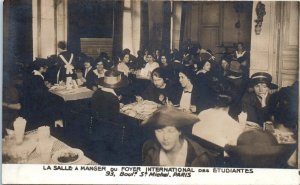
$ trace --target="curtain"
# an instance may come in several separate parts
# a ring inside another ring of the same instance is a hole
[[[180,33],[180,40],[179,44],[180,48],[182,47],[184,40],[184,35],[186,28],[186,22],[188,7],[188,3],[186,2],[182,2],[182,7],[181,18]]]
[[[169,1],[164,1],[163,6],[163,19],[162,42],[162,51],[166,52],[170,51],[170,39],[171,25],[171,12],[172,14],[171,7],[171,2]]]
[[[141,32],[140,46],[141,50],[148,49],[149,45],[149,23],[148,6],[148,1],[146,0],[142,0],[141,3],[141,29],[140,34]]]
[[[113,16],[113,49],[112,53],[113,57],[115,57],[119,55],[122,51],[122,44],[123,24],[123,12],[124,2],[121,0],[116,0],[114,1]]]

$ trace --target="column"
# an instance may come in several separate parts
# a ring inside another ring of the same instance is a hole
[[[33,39],[33,60],[37,57],[44,58],[57,53],[57,41],[67,41],[67,0],[49,0],[45,1],[39,0],[33,0],[32,5]]]
[[[181,24],[182,6],[182,2],[178,1],[173,1],[172,4],[172,11],[171,28],[171,48],[175,49],[173,48],[179,49],[180,39],[180,32]]]

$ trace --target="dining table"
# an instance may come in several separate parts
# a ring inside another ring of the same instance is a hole
[[[91,91],[93,90],[86,88],[88,87],[79,86],[75,88],[71,88],[69,89],[65,86],[53,86],[48,90],[52,93],[58,96],[59,96],[65,100],[63,101],[70,101],[86,99],[91,98],[94,92],[95,91]]]
[[[21,144],[17,144],[12,130],[8,136],[2,139],[2,144],[3,148],[2,157],[4,164],[45,164],[45,162],[42,158],[41,152],[38,146],[39,137],[37,129],[25,132],[23,141]],[[69,146],[62,141],[58,139],[53,136],[50,136],[49,141],[53,142],[51,150],[51,156],[47,163],[48,164],[67,164],[65,163],[61,163],[57,161],[54,157],[58,152],[68,150],[72,151],[75,150],[81,152],[76,161],[71,164],[78,165],[97,165],[97,163],[92,160],[84,155],[80,149],[75,149]]]
[[[150,117],[158,108],[163,106],[152,101],[144,100],[140,102],[134,102],[129,104],[123,105],[120,109],[120,113],[136,119],[139,120],[143,121]]]

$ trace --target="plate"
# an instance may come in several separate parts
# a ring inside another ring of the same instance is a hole
[[[53,162],[57,163],[58,164],[71,164],[75,163],[79,161],[83,158],[84,155],[82,150],[74,148],[66,148],[68,149],[63,149],[55,152],[52,157]]]

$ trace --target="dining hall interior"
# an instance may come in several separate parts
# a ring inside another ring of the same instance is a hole
[[[86,1],[74,0],[15,0],[3,2],[3,49],[2,154],[3,163],[12,164],[78,164],[82,165],[97,164],[103,165],[229,167],[274,168],[299,168],[298,156],[299,91],[298,87],[299,73],[299,1],[182,1],[166,0],[162,1],[150,0],[90,0]]]

